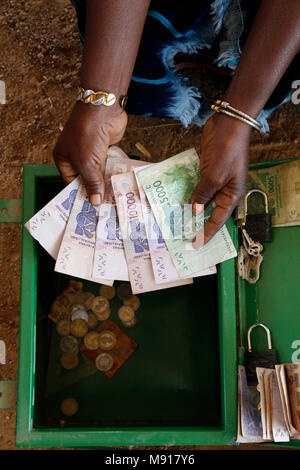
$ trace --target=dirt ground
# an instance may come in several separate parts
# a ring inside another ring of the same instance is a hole
[[[0,199],[22,198],[22,165],[30,163],[52,163],[52,150],[74,102],[82,54],[77,32],[77,26],[73,8],[68,0],[54,0],[47,2],[40,0],[2,0],[0,7],[0,80],[5,81],[7,90],[7,105],[0,105],[0,120],[1,124],[0,139]],[[0,380],[17,380],[20,270],[21,248],[21,224],[2,224],[0,226],[0,269],[1,273],[0,294],[0,339],[5,341],[7,349],[7,365],[0,365]],[[167,119],[145,118],[130,116],[127,130],[121,146],[127,152],[139,152],[135,146],[138,141],[150,152],[152,161],[158,161],[193,146],[200,150],[200,129],[194,125],[186,129],[179,123]],[[250,156],[251,161],[274,160],[282,158],[299,156],[300,122],[300,105],[287,104],[275,112],[270,120],[270,134],[265,136],[254,133],[251,141]],[[15,449],[15,411],[0,410],[0,449]],[[237,450],[256,447],[242,445],[231,447]]]

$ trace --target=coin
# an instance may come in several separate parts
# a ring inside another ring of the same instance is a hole
[[[78,410],[78,403],[75,399],[71,398],[67,398],[63,400],[61,404],[61,411],[64,415],[69,416],[73,416]]]
[[[127,306],[131,307],[134,311],[138,309],[140,305],[140,301],[138,297],[134,295],[133,295],[127,299],[124,299],[124,305]]]
[[[105,350],[109,350],[113,349],[116,343],[116,337],[114,333],[112,331],[108,330],[104,330],[99,333],[99,346],[100,348]]]
[[[86,322],[88,322],[88,313],[84,310],[78,310],[73,313],[72,313],[71,317],[71,321],[75,321],[74,320],[79,318],[85,321]]]
[[[97,318],[93,313],[89,313],[88,316],[88,328],[90,329],[94,328],[97,324],[98,322]]]
[[[126,322],[123,321],[122,324],[123,326],[128,327],[133,327],[136,323],[136,317],[133,317],[135,318],[130,321]]]
[[[100,288],[99,292],[100,296],[102,296],[110,300],[115,296],[116,292],[116,291],[114,286],[110,286],[102,285]]]
[[[102,353],[98,355],[95,361],[95,364],[99,371],[107,371],[111,369],[114,363],[113,358],[109,353]]]
[[[132,294],[132,292],[131,287],[129,283],[122,283],[124,284],[120,284],[117,289],[117,293],[118,297],[122,300],[129,298]]]
[[[61,357],[61,364],[63,368],[69,370],[73,369],[77,366],[79,361],[78,356],[79,355],[69,352],[65,352]]]
[[[88,330],[88,326],[87,322],[80,318],[78,318],[71,322],[71,334],[77,337],[83,337],[87,334]]]
[[[60,341],[60,348],[64,353],[68,352],[76,354],[78,351],[79,347],[77,338],[71,335],[67,335],[67,336],[62,337]]]
[[[91,304],[93,300],[95,297],[96,296],[92,293],[88,292],[86,293],[88,294],[84,303],[85,308],[88,310],[91,308]]]
[[[121,306],[118,311],[118,315],[121,321],[124,322],[130,322],[135,318],[135,314],[134,311],[131,307],[127,306]]]
[[[110,314],[110,310],[109,306],[110,306],[108,299],[102,296],[98,296],[93,299],[93,300],[91,304],[91,308],[99,320],[104,320],[108,318]]]
[[[91,350],[95,350],[99,348],[99,342],[100,338],[99,333],[95,331],[92,331],[88,333],[87,334],[84,338],[84,343],[87,349]]]
[[[86,306],[85,308],[84,304],[77,303],[73,303],[70,308],[70,313],[72,314],[76,312],[77,311],[86,311]]]
[[[76,295],[75,298],[75,302],[79,304],[82,304],[83,305],[87,297],[87,292],[83,291],[79,291]]]
[[[69,285],[68,288],[70,289],[74,289],[72,290],[78,291],[83,289],[83,283],[81,281],[77,281],[72,279],[69,281]]]
[[[61,320],[57,323],[56,328],[56,330],[58,334],[62,336],[69,335],[70,333],[70,321],[68,320]]]

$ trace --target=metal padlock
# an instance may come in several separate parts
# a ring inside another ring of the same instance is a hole
[[[249,235],[254,241],[259,242],[267,242],[272,240],[272,217],[269,213],[268,204],[268,199],[266,193],[258,189],[252,189],[246,194],[244,202],[245,217],[243,225]],[[264,201],[265,213],[259,214],[248,214],[248,200],[249,196],[254,193],[259,193],[263,195]]]
[[[247,338],[248,336],[248,352],[245,353],[245,365],[248,385],[257,385],[258,382],[256,372],[256,367],[270,368],[274,369],[277,363],[277,354],[276,350],[272,349],[271,338],[270,330],[262,323],[256,323],[249,328]],[[252,351],[251,341],[250,339],[251,331],[258,326],[264,328],[267,334],[268,349],[259,351]]]

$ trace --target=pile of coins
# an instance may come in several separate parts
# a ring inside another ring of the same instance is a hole
[[[112,331],[106,330],[99,333],[94,330],[98,323],[108,319],[111,313],[110,301],[117,295],[123,304],[118,311],[118,316],[124,327],[133,327],[136,323],[136,317],[135,312],[140,306],[140,301],[138,297],[132,294],[130,283],[123,283],[118,286],[117,290],[112,286],[101,285],[98,297],[92,293],[84,291],[82,283],[71,281],[69,287],[64,291],[64,295],[68,294],[68,305],[63,318],[57,322],[56,328],[57,332],[61,337],[60,344],[61,354],[61,366],[65,369],[70,370],[75,368],[79,362],[79,358],[80,342],[82,341],[88,350],[95,350],[100,349],[103,351],[97,357],[95,361],[96,367],[102,371],[107,371],[113,366],[113,359],[108,351],[114,348],[116,341],[116,337]]]
[[[135,311],[140,307],[140,299],[133,294],[129,283],[120,284],[117,289],[112,286],[101,285],[98,296],[83,290],[83,283],[71,279],[69,285],[53,303],[48,317],[56,323],[56,331],[61,337],[59,344],[61,352],[60,364],[66,370],[75,369],[79,363],[80,344],[83,343],[87,350],[93,351],[97,354],[94,361],[98,370],[104,372],[110,371],[114,365],[114,359],[110,351],[118,345],[115,333],[107,328],[101,331],[95,330],[99,322],[106,320],[110,317],[111,313],[110,301],[117,295],[123,304],[118,311],[118,316],[124,327],[133,327],[136,323]],[[78,412],[78,402],[73,398],[68,397],[61,402],[61,411],[63,415],[71,417]]]
[[[92,293],[84,291],[80,289],[74,297],[68,311],[68,319],[59,320],[56,326],[57,333],[62,337],[60,341],[60,348],[62,353],[60,361],[63,368],[69,370],[73,369],[79,364],[79,341],[90,333],[88,332],[97,325],[98,321],[97,317],[90,311],[91,304],[95,297]]]

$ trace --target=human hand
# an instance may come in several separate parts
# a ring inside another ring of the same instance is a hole
[[[91,204],[98,206],[102,201],[104,196],[104,183],[103,176],[100,169],[101,165],[105,161],[108,147],[119,142],[123,136],[127,123],[127,115],[125,111],[114,107],[96,106],[79,102],[76,103],[66,124],[57,142],[53,154],[55,162],[65,183],[69,184],[77,175],[81,175],[83,182],[85,185]]]
[[[211,239],[227,220],[243,195],[245,191],[247,178],[248,164],[248,152],[250,132],[250,126],[233,118],[219,114],[214,114],[207,122],[204,127],[202,137],[202,145],[200,161],[200,166],[201,178],[191,197],[191,203],[195,208],[195,203],[204,204],[205,209],[214,199],[216,206],[213,210],[210,217],[204,226],[204,232],[197,234],[193,241],[193,247],[197,249]]]

